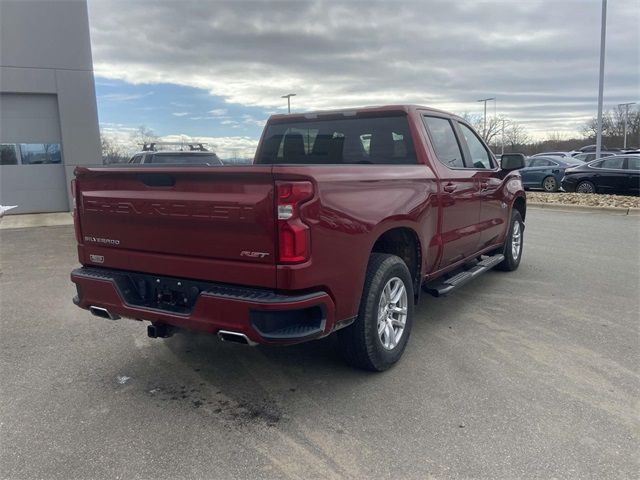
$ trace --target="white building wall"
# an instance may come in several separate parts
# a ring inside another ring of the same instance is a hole
[[[101,164],[100,144],[86,0],[40,1],[1,0],[0,5],[0,143],[43,143],[42,131],[59,130],[63,164],[31,165],[0,165],[0,205],[18,204],[19,208],[9,213],[29,213],[68,210],[71,203],[69,185],[76,164]],[[33,116],[32,106],[50,101],[57,103],[57,119],[52,118],[49,125],[42,124],[49,113],[43,112],[36,122],[19,121],[9,124],[16,115],[15,104],[23,104],[26,116]],[[56,194],[61,188],[66,192],[66,202]],[[20,94],[23,100],[16,102],[16,94]]]

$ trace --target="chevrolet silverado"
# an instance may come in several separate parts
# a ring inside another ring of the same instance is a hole
[[[287,345],[324,337],[335,332],[340,350],[351,365],[375,371],[385,370],[399,360],[409,340],[416,304],[422,291],[442,297],[490,269],[516,270],[522,257],[526,200],[518,169],[525,165],[522,154],[503,155],[500,168],[486,144],[465,120],[449,113],[420,106],[402,105],[271,116],[266,124],[252,165],[219,167],[167,165],[152,169],[136,166],[77,167],[72,185],[75,229],[80,267],[70,274],[77,288],[75,304],[99,317],[113,320],[123,317],[148,322],[148,336],[167,337],[181,329],[215,334],[222,340],[249,344]]]

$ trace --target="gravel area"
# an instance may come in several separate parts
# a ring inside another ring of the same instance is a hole
[[[527,201],[533,203],[545,203],[575,205],[597,207],[640,208],[640,197],[615,195],[574,193],[560,192],[556,193],[538,192],[527,192]]]

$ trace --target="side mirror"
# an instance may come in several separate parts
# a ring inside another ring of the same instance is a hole
[[[525,156],[520,153],[511,153],[502,155],[500,164],[502,170],[507,171],[511,171],[521,169],[525,167]]]

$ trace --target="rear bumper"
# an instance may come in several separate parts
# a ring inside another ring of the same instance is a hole
[[[178,328],[214,334],[222,330],[243,333],[252,342],[263,344],[287,344],[298,343],[328,335],[336,328],[335,307],[332,298],[324,291],[300,294],[287,295],[264,289],[245,288],[232,285],[198,281],[101,268],[83,267],[71,272],[71,281],[76,284],[78,293],[73,302],[83,309],[105,309],[110,315],[149,321],[155,324],[170,325]],[[162,293],[173,288],[179,289],[180,302],[184,294],[184,304],[176,304],[174,294],[167,303],[156,300]]]

